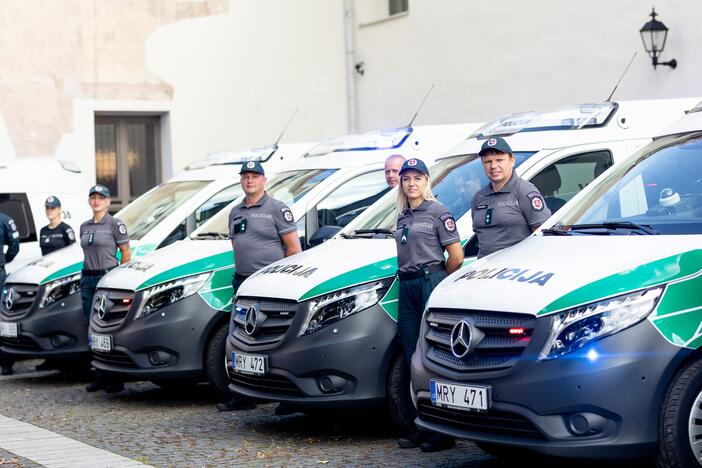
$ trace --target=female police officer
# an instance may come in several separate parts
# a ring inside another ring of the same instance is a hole
[[[40,232],[40,246],[42,255],[46,255],[69,245],[75,242],[75,234],[72,228],[67,224],[61,220],[61,204],[59,199],[54,196],[49,196],[45,203],[45,209],[46,215],[49,221],[48,225],[43,227]]]
[[[398,308],[399,312],[398,321],[399,336],[409,372],[409,364],[417,343],[423,310],[430,294],[437,284],[449,274],[460,268],[464,258],[454,217],[432,194],[428,170],[423,161],[414,158],[406,161],[402,166],[400,172],[400,188],[398,192],[397,205],[398,220],[395,235],[398,257],[399,297]],[[427,452],[439,451],[454,446],[454,440],[438,434],[432,434],[416,431],[409,437],[399,439],[398,443],[401,448],[412,448],[420,446],[421,450]],[[444,256],[444,249],[448,254],[448,260]]]
[[[93,212],[92,218],[80,225],[80,239],[84,254],[84,261],[81,279],[81,295],[82,307],[88,324],[98,282],[107,272],[118,265],[116,253],[118,248],[121,253],[121,263],[127,263],[131,258],[127,228],[121,221],[112,217],[107,211],[110,204],[110,193],[108,188],[102,185],[94,185],[89,192],[89,204]],[[95,380],[88,385],[86,390],[92,392],[104,389],[109,393],[121,391],[124,387],[122,382],[110,378],[106,375],[97,371]]]

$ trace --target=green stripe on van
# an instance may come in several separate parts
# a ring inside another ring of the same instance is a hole
[[[644,288],[662,284],[695,274],[702,266],[702,249],[696,249],[635,267],[597,280],[573,291],[559,298],[548,305],[536,315],[540,316],[596,301],[600,299],[617,295]]]
[[[55,272],[43,279],[40,283],[42,285],[57,279],[77,273],[81,272],[83,265],[83,261],[70,265]]]
[[[233,267],[234,261],[233,251],[226,251],[221,253],[189,262],[165,271],[150,278],[136,288],[137,291],[168,281],[179,278],[206,272],[227,267]]]
[[[300,297],[299,301],[301,302],[311,298],[329,293],[333,291],[376,280],[394,276],[397,270],[397,260],[395,256],[387,259],[372,263],[344,273],[319,284]]]

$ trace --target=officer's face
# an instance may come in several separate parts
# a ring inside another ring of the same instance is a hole
[[[61,208],[57,207],[46,207],[45,210],[46,216],[49,221],[52,221],[56,219],[60,218]]]
[[[94,213],[99,213],[105,211],[109,207],[110,201],[108,198],[96,193],[89,195],[89,204]]]
[[[399,172],[404,162],[404,158],[400,157],[392,157],[385,161],[385,165],[384,172],[386,181],[388,186],[392,188],[398,185],[400,180],[399,176]]]
[[[482,163],[486,174],[490,181],[496,183],[505,182],[511,178],[515,161],[514,156],[506,153],[496,152],[488,152],[481,157]]]
[[[408,170],[401,175],[401,186],[404,193],[408,200],[412,200],[420,198],[423,194],[427,185],[428,180],[427,176],[420,172],[415,170]]]
[[[240,175],[240,179],[242,188],[245,194],[250,195],[257,194],[263,192],[265,184],[266,178],[261,174],[253,172],[246,172]]]

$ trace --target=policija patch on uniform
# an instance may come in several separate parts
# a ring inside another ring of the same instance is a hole
[[[288,207],[284,207],[280,209],[282,210],[281,211],[285,220],[288,222],[293,222],[294,217],[291,211]]]
[[[539,192],[533,191],[526,194],[529,199],[532,207],[534,211],[542,211],[545,205],[544,201]]]

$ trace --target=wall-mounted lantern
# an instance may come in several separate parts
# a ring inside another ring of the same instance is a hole
[[[652,19],[645,24],[640,30],[641,35],[645,49],[651,58],[654,69],[659,65],[667,65],[674,69],[676,68],[678,62],[674,59],[666,62],[659,62],[658,60],[664,49],[668,32],[668,28],[661,22],[656,19],[657,14],[654,7],[650,15]]]

